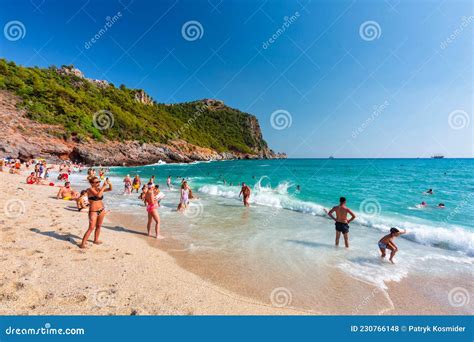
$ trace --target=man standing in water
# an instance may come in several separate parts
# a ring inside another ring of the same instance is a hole
[[[242,187],[240,192],[239,194],[239,198],[242,194],[243,196],[243,200],[244,206],[248,207],[250,206],[248,201],[251,193],[251,189],[244,183],[242,183]]]
[[[341,232],[344,237],[345,247],[349,249],[349,224],[357,217],[346,205],[346,197],[340,197],[340,205],[334,207],[327,213],[335,222],[336,236],[335,245],[338,246],[340,238]],[[351,217],[348,221],[347,216],[349,213]],[[335,212],[336,213],[336,217],[332,214]]]

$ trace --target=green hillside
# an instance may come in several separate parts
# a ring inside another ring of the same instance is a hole
[[[252,129],[257,119],[253,116],[225,106],[203,110],[201,101],[169,105],[156,103],[146,104],[138,102],[135,97],[138,90],[128,88],[122,85],[117,88],[113,84],[103,85],[73,74],[64,74],[63,70],[69,70],[73,66],[60,68],[52,67],[48,68],[26,67],[19,66],[0,58],[0,89],[5,89],[13,92],[23,100],[21,106],[25,108],[30,119],[47,124],[58,124],[64,127],[66,133],[63,133],[65,139],[83,140],[90,138],[102,141],[107,140],[121,141],[136,140],[143,142],[153,142],[168,143],[171,139],[179,138],[199,146],[212,148],[220,152],[229,151],[249,153],[266,149],[267,145],[258,132]],[[93,118],[98,111],[107,111],[113,114],[114,124],[111,128],[100,130],[94,125]]]

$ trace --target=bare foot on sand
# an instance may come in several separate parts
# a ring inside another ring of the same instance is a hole
[[[165,237],[161,235],[158,235],[154,238],[159,239],[164,239]]]
[[[93,243],[97,245],[100,245],[104,242],[100,241],[94,241]]]

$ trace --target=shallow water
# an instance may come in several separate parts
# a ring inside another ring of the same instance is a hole
[[[136,195],[122,196],[122,176],[139,174],[144,183],[154,174],[166,196],[159,211],[162,219],[162,233],[179,241],[182,249],[173,253],[186,253],[190,262],[206,263],[220,273],[228,271],[227,283],[233,288],[244,287],[263,298],[276,286],[292,290],[292,300],[300,307],[312,310],[310,303],[320,303],[325,300],[334,301],[340,290],[334,288],[332,273],[336,272],[384,290],[391,281],[399,281],[412,275],[472,279],[474,214],[474,160],[320,160],[294,160],[233,161],[176,165],[159,165],[130,168],[111,168],[110,176],[115,186],[114,193],[106,195],[106,203],[111,210],[131,214],[138,226],[145,226],[146,211]],[[323,209],[337,203],[339,196],[347,196],[349,206],[355,211],[358,217],[351,225],[351,249],[334,248],[334,223],[325,216]],[[377,242],[393,226],[407,229],[408,234],[395,240],[400,249],[395,266],[381,260]],[[179,196],[178,188],[182,177],[186,177],[198,199],[193,201],[184,214],[175,212]],[[244,208],[238,197],[242,180],[252,187],[251,208]],[[83,185],[84,175],[73,174],[72,181]],[[166,178],[170,174],[173,178],[173,190],[166,189]],[[416,204],[425,200],[429,206],[425,209],[416,209]],[[446,209],[434,208],[439,201],[445,203]],[[422,194],[429,188],[433,188],[435,195]],[[212,273],[208,269],[205,276],[212,278]],[[447,297],[443,292],[432,296]],[[296,191],[296,185],[300,185],[301,191]],[[314,291],[318,287],[324,291]]]

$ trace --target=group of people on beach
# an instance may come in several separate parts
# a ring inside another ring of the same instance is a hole
[[[89,221],[88,228],[83,237],[79,247],[86,248],[89,237],[94,232],[93,244],[99,244],[103,243],[99,240],[102,225],[106,212],[103,201],[104,193],[112,191],[113,187],[106,174],[109,170],[100,166],[97,172],[94,168],[88,168],[87,177],[90,187],[79,192],[72,188],[69,177],[72,172],[82,172],[84,165],[65,162],[59,165],[58,180],[65,181],[64,186],[61,185],[56,197],[63,200],[72,200],[76,202],[77,209],[81,211],[87,208],[89,213]],[[159,190],[159,185],[155,183],[154,174],[143,187],[140,177],[136,174],[133,179],[128,175],[123,179],[124,187],[123,194],[130,195],[134,190],[137,194],[141,187],[141,192],[138,198],[143,201],[148,215],[147,226],[147,235],[151,236],[152,227],[154,223],[155,238],[160,239],[164,238],[160,233],[160,226],[161,220],[158,211],[161,201],[166,195]],[[339,205],[326,212],[329,217],[335,221],[335,228],[336,232],[335,245],[338,246],[342,234],[346,248],[349,248],[349,226],[356,218],[354,212],[346,206],[346,197],[341,197]],[[48,179],[53,166],[48,167],[44,160],[31,160],[24,163],[27,170],[33,165],[34,169],[27,177],[26,183],[55,186]],[[389,261],[393,263],[393,258],[399,249],[394,242],[395,238],[407,232],[392,226],[389,233],[381,238],[378,243],[382,258],[385,258],[387,249],[390,251]],[[188,208],[190,200],[196,199],[186,179],[181,177],[179,202],[177,212],[183,212]],[[22,163],[18,160],[0,159],[0,172],[4,166],[9,168],[11,173],[20,173]],[[250,207],[251,188],[246,184],[241,182],[241,189],[239,195],[243,200],[243,206]],[[166,184],[169,191],[173,188],[171,175],[166,178]],[[434,195],[433,189],[429,189],[425,194]],[[438,207],[445,207],[441,202]]]

